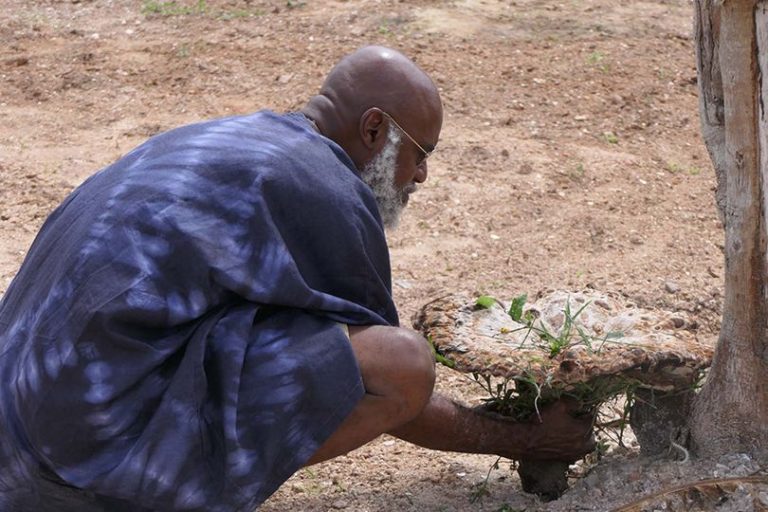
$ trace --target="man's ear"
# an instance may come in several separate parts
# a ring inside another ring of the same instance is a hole
[[[371,149],[375,149],[384,139],[386,133],[383,113],[379,108],[373,107],[364,112],[360,119],[359,128],[361,139],[366,148]]]

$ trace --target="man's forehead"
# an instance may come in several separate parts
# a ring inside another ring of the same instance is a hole
[[[441,130],[441,122],[434,119],[428,119],[422,118],[419,128],[418,135],[421,139],[419,141],[422,147],[429,153],[433,152],[437,146]]]

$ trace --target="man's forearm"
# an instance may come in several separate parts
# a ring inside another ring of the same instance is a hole
[[[452,401],[438,393],[434,393],[427,405],[419,416],[410,422],[390,432],[391,435],[420,446],[435,450],[503,455],[508,458],[517,458],[525,454],[527,450],[530,425],[504,421],[487,416]]]
[[[462,406],[437,393],[433,393],[427,405],[415,419],[389,432],[396,437],[429,449],[470,453],[494,454],[513,459],[524,458],[546,460],[576,461],[594,448],[592,433],[591,415],[576,417],[571,414],[574,404],[560,401],[542,410],[539,422],[518,422],[501,416]]]

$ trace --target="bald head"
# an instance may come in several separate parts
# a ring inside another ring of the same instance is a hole
[[[439,94],[431,79],[414,63],[400,52],[380,46],[368,46],[356,51],[343,59],[332,69],[320,91],[320,95],[326,97],[353,116],[359,118],[370,107],[377,106],[399,119],[407,115],[426,117],[432,115],[440,106]]]
[[[303,111],[309,117],[315,120],[322,133],[342,146],[361,170],[380,148],[376,143],[376,133],[370,132],[381,124],[381,112],[388,114],[411,136],[430,150],[436,145],[442,123],[442,106],[437,88],[430,78],[410,59],[396,50],[379,46],[367,46],[347,55],[330,71],[317,96],[313,97]]]

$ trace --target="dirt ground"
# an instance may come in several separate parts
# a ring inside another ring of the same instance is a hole
[[[403,324],[428,300],[453,291],[508,297],[550,289],[578,290],[587,287],[620,293],[640,306],[687,312],[698,320],[701,342],[711,342],[719,327],[722,291],[722,229],[714,206],[714,173],[699,134],[691,1],[687,0],[450,0],[305,0],[158,1],[142,0],[0,0],[0,292],[9,285],[35,233],[51,209],[82,180],[157,132],[190,122],[267,108],[278,111],[296,110],[316,91],[329,68],[344,54],[369,42],[398,48],[419,63],[438,83],[445,106],[445,123],[438,150],[430,161],[430,179],[412,199],[400,228],[390,234],[394,289]],[[261,508],[266,511],[347,509],[359,511],[558,510],[610,510],[673,481],[714,476],[709,465],[640,461],[632,450],[606,462],[591,475],[630,474],[626,479],[600,488],[601,476],[574,483],[574,494],[547,506],[523,492],[507,465],[491,472],[489,491],[481,501],[469,502],[477,483],[483,481],[496,457],[429,452],[385,436],[348,456],[299,472]],[[437,387],[459,400],[476,403],[478,395],[466,378],[441,367]]]

